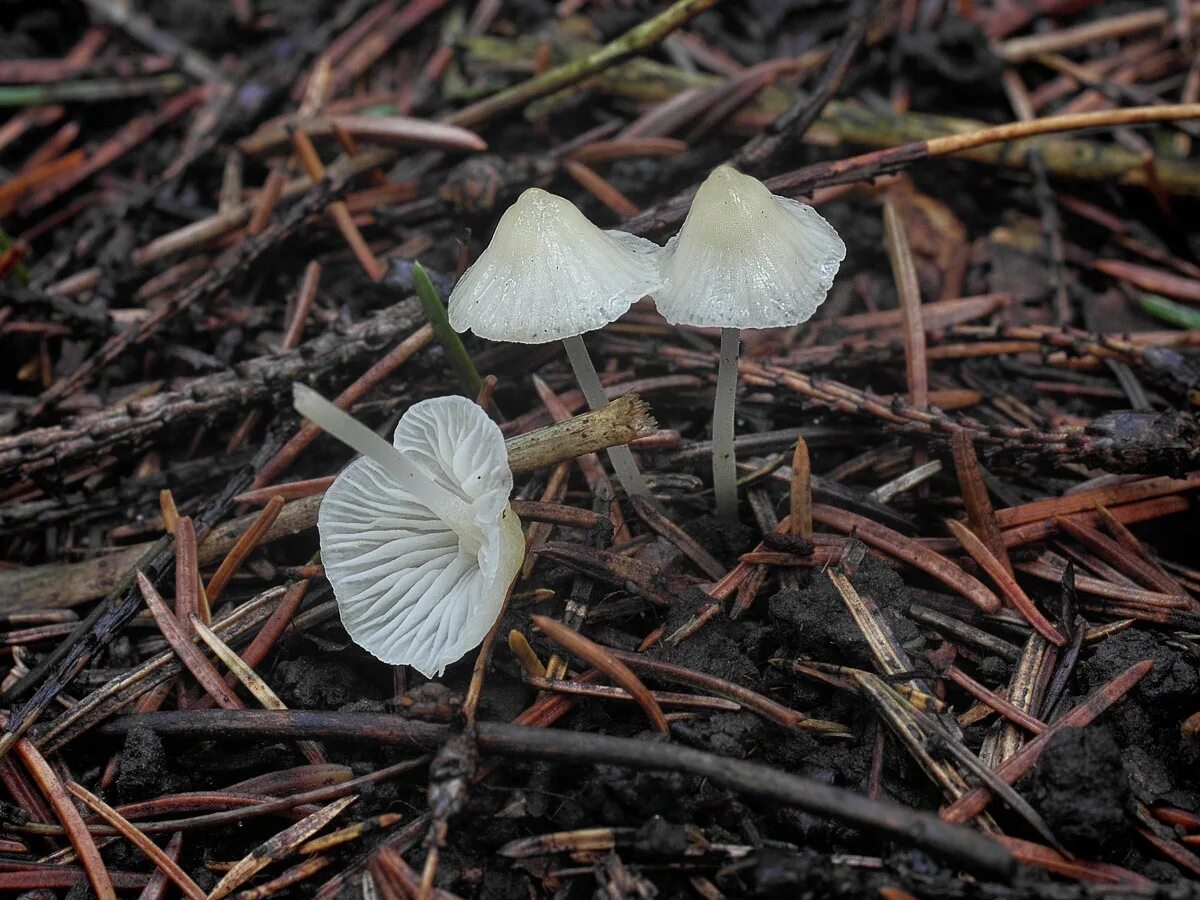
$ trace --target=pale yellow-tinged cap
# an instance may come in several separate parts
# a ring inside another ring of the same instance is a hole
[[[503,214],[487,248],[461,278],[449,297],[449,320],[455,331],[471,331],[485,339],[536,344],[575,336],[600,328],[620,317],[635,301],[660,287],[657,255],[662,249],[652,242],[620,231],[604,231],[595,226],[569,200],[537,188],[530,188]]]
[[[836,230],[808,204],[772,194],[761,181],[722,164],[700,186],[680,232],[668,242],[661,255],[662,287],[652,293],[659,311],[672,324],[730,328],[764,328],[796,325],[809,319],[824,300],[847,250]]]

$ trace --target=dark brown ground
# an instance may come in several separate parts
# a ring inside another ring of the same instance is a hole
[[[499,114],[474,126],[489,144],[486,155],[401,148],[397,158],[337,189],[342,195],[412,181],[412,196],[357,208],[360,230],[393,274],[373,284],[322,212],[329,197],[282,202],[274,218],[307,213],[251,258],[230,258],[254,245],[243,229],[140,266],[133,250],[216,212],[225,161],[264,121],[296,111],[290,87],[370,4],[251,0],[252,23],[237,23],[232,2],[140,3],[159,30],[216,63],[237,92],[197,136],[202,103],[81,183],[42,203],[0,201],[0,222],[10,237],[26,236],[27,285],[10,270],[0,284],[0,595],[6,633],[47,623],[71,568],[31,594],[16,586],[27,569],[96,558],[161,535],[159,492],[169,487],[181,512],[210,527],[253,509],[231,500],[298,425],[287,401],[294,377],[335,396],[415,328],[411,262],[418,256],[444,294],[454,280],[462,237],[476,256],[507,203],[533,182],[568,196],[602,227],[619,226],[613,188],[643,213],[695,184],[824,77],[825,63],[739,97],[717,81],[700,91],[670,153],[590,163],[606,182],[589,193],[560,164],[569,143],[608,122],[604,140],[680,89],[678,71],[621,69],[545,108]],[[878,407],[822,400],[819,389],[743,383],[738,435],[802,428],[811,453],[816,501],[856,512],[916,537],[942,539],[965,506],[945,435],[960,423],[971,429],[996,510],[1057,496],[1095,478],[1187,475],[1200,465],[1194,409],[1200,377],[1197,331],[1150,344],[1139,334],[1176,328],[1138,306],[1147,292],[1200,300],[1197,161],[1177,130],[1161,127],[1116,135],[1102,128],[1078,152],[1154,153],[1183,172],[1160,193],[1092,176],[1075,157],[1014,165],[941,158],[913,163],[901,175],[817,198],[850,251],[826,307],[797,334],[747,334],[743,356],[883,396]],[[780,802],[752,798],[687,773],[509,757],[451,810],[435,885],[464,897],[967,897],[1200,896],[1200,867],[1177,813],[1200,813],[1197,742],[1182,726],[1200,707],[1195,508],[1165,507],[1133,527],[1145,559],[1164,564],[1193,599],[1180,614],[1141,613],[1085,595],[1084,628],[1136,617],[1131,627],[1059,655],[1046,676],[1070,672],[1058,703],[1028,711],[1049,724],[1133,665],[1149,659],[1153,670],[1095,724],[1055,734],[1035,767],[1014,784],[1084,874],[1052,874],[1023,859],[1011,881],[971,877],[931,853]],[[849,739],[781,727],[748,710],[680,717],[664,739],[633,704],[586,699],[551,727],[697,748],[933,813],[948,802],[867,699],[770,663],[802,659],[876,671],[875,655],[822,568],[773,567],[742,618],[721,614],[686,642],[651,647],[647,655],[757,692],[808,717],[841,723]],[[906,111],[1000,123],[1017,119],[1000,83],[1007,67],[1036,92],[1054,76],[1035,62],[1008,67],[993,45],[1007,36],[993,3],[890,4],[918,11],[911,27],[867,4],[873,22],[809,139],[789,135],[755,173],[764,178],[941,132]],[[588,344],[613,384],[680,374],[693,380],[643,392],[661,428],[680,432],[680,446],[638,454],[674,521],[730,570],[764,533],[747,503],[736,528],[713,522],[707,451],[715,346],[712,334],[671,330],[641,306]],[[444,28],[461,29],[453,4],[420,25],[332,100],[377,93],[381,103],[417,85],[410,114],[437,120],[530,75],[540,45],[554,66],[568,59],[571,37],[602,44],[661,10],[662,3],[595,3],[564,25],[550,3],[509,0],[482,42],[464,42],[442,81],[420,81]],[[290,709],[397,714],[457,723],[474,656],[428,687],[412,672],[398,697],[392,671],[349,642],[317,577],[301,609],[320,611],[287,629],[257,671]],[[940,676],[951,663],[1005,697],[1029,629],[981,616],[947,587],[894,557],[867,555],[851,574],[913,664],[960,717],[975,701]],[[608,583],[546,559],[519,585],[501,631],[524,633],[544,662],[557,648],[531,625],[533,613],[564,619],[564,599],[588,605],[586,622],[568,621],[601,645],[634,652],[656,628],[668,636],[706,609],[709,578],[624,506],[633,558],[651,568],[670,605],[654,605],[627,582]],[[179,738],[137,723],[122,740],[95,727],[51,756],[69,776],[115,805],[223,787],[306,764],[294,741]],[[888,420],[908,389],[901,327],[845,328],[839,317],[895,309],[899,303],[880,220],[885,198],[902,211],[924,303],[1004,293],[1005,303],[963,325],[927,328],[930,389],[974,393],[930,428]],[[845,3],[725,3],[686,25],[687,43],[646,52],[660,66],[713,65],[695,43],[722,50],[743,89],[746,66],[836,45],[851,23]],[[378,860],[394,853],[421,875],[426,827],[403,830],[430,808],[426,768],[356,790],[359,800],[328,830],[393,812],[401,821],[330,851],[329,867],[272,896],[358,896],[369,864],[379,897],[403,896],[403,877],[379,875]],[[40,685],[72,704],[165,648],[151,618],[103,630],[95,648],[76,637],[23,638],[3,703],[25,723]],[[1131,66],[1143,39],[1162,60],[1117,105],[1177,102],[1197,70],[1170,26],[1068,48],[1071,60]],[[563,395],[574,386],[559,352],[466,340],[480,373],[498,376],[497,404],[511,418],[542,409],[531,375]],[[11,180],[55,130],[73,121],[89,154],[129,121],[167,102],[157,95],[65,105],[61,117],[0,145],[0,183]],[[78,2],[42,9],[18,3],[0,6],[0,61],[65,58],[92,22]],[[180,865],[203,888],[292,819],[232,817],[220,826],[186,831]],[[416,400],[458,389],[436,342],[403,365],[354,410],[378,427]],[[221,599],[214,617],[287,580],[319,548],[311,528],[257,548]],[[96,426],[84,451],[35,430],[74,425],[129,398],[170,391],[213,404],[174,407],[164,420],[112,434]],[[53,402],[43,401],[126,326],[125,310],[161,309],[203,278],[216,272],[213,288]],[[0,852],[0,885],[33,887],[33,863],[66,844],[29,833],[11,775],[0,811],[0,837],[24,840]],[[501,639],[485,683],[479,719],[510,722],[538,698]],[[364,736],[322,742],[337,779],[362,776],[415,755]],[[1010,549],[1013,563],[1076,552],[1078,573],[1123,583],[1118,563],[1055,533]],[[1080,2],[1010,31],[1020,36],[1171,5]],[[545,833],[613,828],[613,846],[511,857],[509,843]],[[278,350],[306,264],[322,263],[318,296],[295,356]],[[322,437],[273,483],[334,474],[348,460],[343,448]],[[390,309],[402,325],[326,359],[313,345]],[[914,617],[913,605],[947,611],[998,639],[1008,658]],[[944,470],[881,507],[866,494],[930,458]],[[1020,575],[1031,598],[1065,632],[1060,585]],[[142,853],[119,840],[101,848],[111,872],[153,872]],[[152,52],[113,26],[96,58],[107,65]],[[790,462],[795,433],[738,452],[745,463]],[[118,585],[112,573],[71,591],[81,618]],[[1023,818],[995,802],[994,825],[1008,836],[1044,842]],[[612,533],[555,528],[551,541],[612,550]],[[198,267],[148,300],[137,290],[173,265],[194,260]],[[574,469],[563,504],[608,512]],[[1000,725],[995,714],[963,728],[962,743],[974,753]],[[766,509],[789,512],[787,481],[758,480]],[[72,681],[49,653],[61,644],[89,651]],[[169,551],[147,564],[170,604],[175,563]],[[100,280],[67,298],[51,286],[95,266]],[[269,172],[264,159],[245,159],[243,185],[257,191]],[[520,499],[541,499],[548,472],[517,479]],[[143,604],[120,590],[102,604],[128,619]],[[252,408],[263,416],[236,450],[226,442]],[[1111,259],[1156,270],[1157,280],[1096,267]],[[1078,84],[1036,111],[1054,116],[1085,90]],[[64,707],[51,701],[29,735],[36,742]],[[302,859],[292,853],[243,888],[266,881]],[[995,586],[959,549],[943,555]],[[1101,361],[1093,334],[1124,342]],[[642,229],[663,242],[678,224]],[[646,676],[653,689],[694,690]],[[878,450],[850,473],[838,467]],[[327,164],[340,150],[317,142]],[[101,784],[113,753],[120,768]]]

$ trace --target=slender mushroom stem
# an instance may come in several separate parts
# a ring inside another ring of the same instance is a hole
[[[727,520],[736,520],[738,506],[735,450],[734,446],[735,418],[740,331],[736,328],[723,328],[721,332],[720,353],[713,419],[712,459],[713,483],[717,512],[720,517]]]
[[[296,410],[322,429],[381,466],[402,485],[404,489],[431,510],[436,510],[443,520],[453,528],[461,540],[477,543],[473,535],[475,530],[473,513],[465,501],[436,483],[428,473],[375,432],[307,386],[296,382],[293,386],[293,404]]]
[[[608,402],[597,373],[581,336],[577,335],[562,339],[569,361],[586,400],[593,411],[604,408]],[[651,498],[651,493],[627,445],[616,445],[608,448],[607,452],[616,474],[627,495]]]

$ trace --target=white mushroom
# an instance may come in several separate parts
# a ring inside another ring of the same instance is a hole
[[[537,188],[530,188],[502,215],[488,247],[461,278],[449,297],[449,320],[455,331],[469,330],[484,339],[534,344],[562,340],[585,398],[592,410],[604,407],[608,402],[581,335],[615,321],[637,300],[661,286],[656,258],[661,248],[647,240],[619,231],[600,231],[568,200]],[[628,494],[648,496],[649,491],[627,446],[619,445],[607,450],[615,472]]]
[[[519,520],[508,502],[513,483],[502,432],[480,407],[463,397],[447,396],[416,403],[405,412],[395,430],[393,445],[307,387],[294,385],[294,405],[300,413],[363,455],[340,474],[323,498],[318,519],[322,560],[337,601],[340,617],[353,641],[386,663],[410,665],[431,678],[479,644],[499,616],[508,590],[522,562],[526,545]]]
[[[736,465],[733,447],[739,329],[792,326],[808,320],[824,300],[847,250],[836,230],[811,207],[789,198],[773,195],[762,182],[727,165],[717,167],[700,186],[680,232],[668,242],[661,256],[662,287],[652,293],[659,311],[669,323],[721,328],[721,347],[713,425],[713,475],[717,509],[722,518],[737,518]]]

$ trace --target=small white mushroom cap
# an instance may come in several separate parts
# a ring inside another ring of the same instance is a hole
[[[497,425],[476,404],[462,397],[449,396],[422,401],[409,408],[395,429],[393,448],[403,470],[381,455],[389,449],[385,442],[346,468],[329,489],[321,504],[318,521],[322,561],[335,595],[341,620],[354,642],[386,663],[411,665],[427,677],[434,677],[481,642],[502,611],[504,598],[524,558],[525,542],[520,522],[508,503],[513,484],[504,439]],[[348,432],[325,408],[310,416],[314,400],[297,392],[297,408],[344,441]],[[363,450],[361,437],[351,445]]]
[[[661,255],[663,286],[653,294],[659,312],[672,324],[728,328],[765,328],[795,325],[808,320],[824,300],[847,250],[836,230],[809,205],[770,193],[764,183],[725,164],[716,168],[700,186],[680,232],[668,242]]]
[[[502,215],[489,245],[461,278],[449,297],[448,312],[451,326],[460,333],[469,329],[484,339],[534,344],[573,337],[602,327],[620,317],[637,300],[661,286],[656,258],[661,249],[653,242],[619,231],[603,231],[594,225],[570,201],[540,189],[530,188]]]

